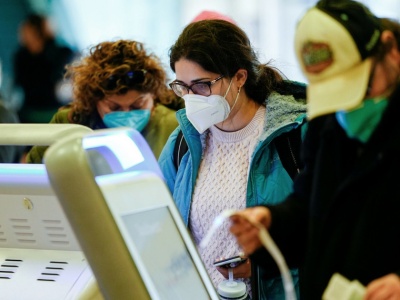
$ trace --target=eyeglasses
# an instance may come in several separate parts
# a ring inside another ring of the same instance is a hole
[[[112,75],[103,82],[103,88],[107,90],[111,90],[115,89],[118,85],[124,85],[130,88],[135,86],[136,84],[140,84],[144,82],[145,76],[147,72],[146,70],[137,70],[135,71],[130,71],[125,74],[121,75],[117,74]]]
[[[224,77],[223,75],[222,75],[217,78],[211,81],[207,81],[197,82],[194,83],[189,86],[183,83],[175,81],[169,84],[169,85],[178,97],[182,97],[187,94],[188,94],[190,90],[195,94],[201,95],[204,96],[210,96],[211,94],[211,86]]]

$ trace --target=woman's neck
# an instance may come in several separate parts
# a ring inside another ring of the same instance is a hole
[[[261,105],[253,100],[248,98],[243,100],[239,99],[234,108],[230,113],[227,119],[222,122],[214,125],[221,130],[229,132],[237,131],[247,126],[251,121],[256,113],[258,109]]]

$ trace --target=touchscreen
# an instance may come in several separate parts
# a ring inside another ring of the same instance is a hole
[[[210,297],[193,261],[190,255],[168,208],[166,206],[153,209],[129,214],[122,217],[123,222],[138,252],[143,263],[147,270],[159,297],[163,299],[171,299],[171,300],[196,298],[197,299],[209,299]]]

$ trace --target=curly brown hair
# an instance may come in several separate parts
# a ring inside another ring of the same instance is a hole
[[[74,62],[66,67],[67,71],[65,76],[71,79],[73,88],[73,102],[71,104],[73,111],[88,114],[92,113],[96,108],[97,102],[104,99],[107,96],[118,94],[124,94],[130,90],[135,90],[144,93],[152,93],[155,98],[155,103],[170,104],[174,99],[174,95],[167,89],[167,76],[159,58],[152,53],[147,53],[144,47],[143,43],[131,40],[118,40],[114,42],[106,41],[91,47],[87,56],[83,56],[80,60]],[[145,70],[144,81],[136,84],[127,86],[125,82],[121,79],[117,80],[115,86],[111,89],[107,88],[105,83],[112,76],[121,76],[125,75],[130,71],[138,71]]]

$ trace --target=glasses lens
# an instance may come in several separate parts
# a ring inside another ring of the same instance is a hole
[[[198,94],[204,96],[209,96],[211,94],[211,90],[209,85],[208,84],[199,82],[192,85],[191,90],[192,88],[193,93]]]
[[[178,97],[181,97],[187,94],[188,92],[187,88],[177,83],[171,83],[170,86],[175,93]]]

